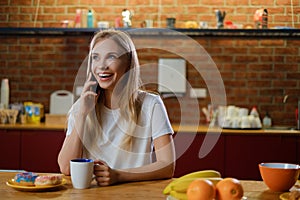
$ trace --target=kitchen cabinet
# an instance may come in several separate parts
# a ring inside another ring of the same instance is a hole
[[[183,132],[175,134],[174,139],[175,147],[177,156],[175,174],[175,178],[191,172],[208,169],[214,169],[220,172],[223,177],[234,177],[240,179],[261,180],[258,164],[262,162],[276,162],[299,163],[300,157],[300,141],[299,134],[294,132],[270,132],[262,130],[253,131],[241,130],[223,130],[218,141],[209,154],[203,158],[199,158],[199,151],[205,136],[212,137],[216,137],[213,132],[206,133],[205,130],[200,129],[197,134],[189,132]]]
[[[297,138],[296,142],[297,140],[297,151],[296,156],[297,158],[296,163],[299,164],[300,164],[300,137],[298,138]]]
[[[17,170],[15,169],[20,169],[20,147],[21,142],[20,131],[18,130],[0,130],[0,158],[1,156],[0,163],[0,169],[12,169]]]
[[[65,137],[65,134],[63,130],[23,129],[0,129],[0,169],[17,170],[23,170],[39,172],[60,172],[57,162],[57,157]]]
[[[241,179],[250,179],[261,180],[258,164],[262,162],[280,162],[297,163],[297,149],[296,138],[293,136],[273,135],[269,136],[263,135],[226,135],[225,144],[225,176],[230,177],[228,176],[235,177]]]
[[[176,152],[176,156],[177,160],[176,159],[175,177],[179,177],[185,174],[195,171],[210,169],[218,170],[222,175],[224,171],[224,138],[220,137],[217,142],[213,148],[204,158],[200,158],[199,155],[200,148],[202,145],[206,134],[184,133],[178,133],[180,134],[175,134],[174,139],[175,148]],[[207,135],[210,139],[214,139],[214,137],[218,137],[218,135],[213,133]]]
[[[48,131],[42,130],[44,131],[36,130],[31,130],[29,131],[22,131],[21,155],[21,168],[28,171],[43,172],[60,172],[59,167],[57,161],[57,157],[63,142],[65,135],[62,131],[53,131],[46,130]]]
[[[214,130],[207,131],[207,127],[200,127],[195,132],[195,128],[190,126],[182,127],[182,131],[178,132],[178,127],[174,127],[175,134],[173,135],[176,153],[176,159],[175,178],[188,173],[201,170],[212,169],[219,171],[223,177],[234,177],[241,179],[261,180],[258,164],[262,162],[277,162],[300,163],[300,131],[279,131],[277,132],[265,130],[229,130],[223,129],[221,135],[216,134]],[[58,127],[41,125],[40,127],[27,125],[3,126],[0,125],[0,169],[17,169],[40,172],[59,172],[59,168],[57,162],[57,157],[65,137],[64,127]],[[203,158],[199,158],[199,152],[205,137],[212,139],[219,137],[217,142],[209,153]]]

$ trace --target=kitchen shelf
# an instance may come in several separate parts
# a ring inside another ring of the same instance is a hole
[[[272,39],[281,38],[300,38],[300,29],[289,29],[285,28],[279,29],[176,29],[154,28],[121,28],[117,30],[128,31],[131,35],[145,37],[154,36],[168,37],[172,36],[175,37],[183,34],[192,37],[229,37],[252,38],[268,38]],[[0,27],[0,37],[25,36],[64,36],[92,36],[93,34],[102,29],[96,28],[20,28]]]

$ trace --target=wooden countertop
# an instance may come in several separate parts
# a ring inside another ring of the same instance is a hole
[[[178,124],[173,125],[174,132],[181,132],[200,133],[206,134],[207,133],[221,133],[225,135],[274,135],[282,135],[280,134],[289,135],[300,135],[300,131],[298,130],[289,130],[269,129],[228,129],[217,127],[210,127],[202,125],[198,126],[186,125],[176,125]]]
[[[74,189],[73,188],[69,177],[65,177],[68,183],[54,191],[36,192],[24,192],[13,189],[6,185],[6,181],[7,181],[15,176],[16,172],[0,172],[0,189],[1,199],[15,199],[26,200],[39,199],[70,200],[68,199],[77,200],[99,199],[104,200],[133,200],[145,200],[149,199],[154,200],[162,200],[166,199],[166,196],[162,194],[164,188],[171,180],[164,180],[150,181],[127,183],[113,186],[103,187],[98,187],[94,182],[91,188],[82,190]],[[279,199],[280,193],[276,193],[269,190],[265,184],[261,181],[257,181],[241,180],[244,190],[244,196],[249,200],[274,200]]]
[[[194,133],[200,134],[213,133],[219,133],[231,135],[241,135],[239,134],[248,135],[282,135],[280,134],[289,135],[300,136],[300,131],[298,130],[281,130],[273,129],[275,130],[269,129],[248,130],[244,129],[224,129],[217,127],[210,127],[203,125],[198,126],[188,125],[183,125],[173,124],[172,126],[175,132]],[[0,124],[0,130],[3,129],[8,129],[29,130],[58,130],[65,131],[66,129],[66,125],[58,124],[59,125],[41,123],[39,124],[14,124],[16,125],[10,124]]]
[[[47,124],[43,123],[37,124],[20,124],[16,123],[18,124],[0,124],[0,130],[3,129],[11,129],[28,130],[59,130],[63,131],[66,130],[66,126],[65,125],[57,124],[59,125],[51,124]]]

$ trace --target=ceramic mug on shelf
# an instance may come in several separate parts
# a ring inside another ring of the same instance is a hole
[[[149,19],[145,20],[146,29],[147,28],[153,28],[153,20]]]
[[[78,158],[79,159],[74,159],[70,161],[70,170],[72,183],[74,188],[79,189],[85,189],[90,187],[91,182],[93,178],[94,161],[92,159]]]
[[[248,116],[243,116],[241,119],[241,128],[251,128],[251,124],[250,120]]]
[[[168,28],[175,28],[175,24],[176,20],[175,18],[168,18],[166,19],[167,27]]]
[[[239,109],[235,106],[231,105],[227,107],[227,116],[231,118],[238,116],[237,115],[237,109]]]
[[[240,108],[239,111],[239,117],[248,116],[249,110],[246,108]]]

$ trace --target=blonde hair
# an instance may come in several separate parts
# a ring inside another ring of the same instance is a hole
[[[139,95],[139,91],[142,86],[140,78],[140,67],[137,54],[134,43],[128,34],[124,32],[116,30],[105,30],[95,34],[90,44],[90,48],[89,52],[87,73],[90,73],[92,68],[91,57],[91,53],[96,44],[100,41],[104,39],[110,39],[116,42],[120,47],[124,49],[130,64],[128,70],[123,77],[116,86],[117,86],[114,90],[114,92],[118,92],[119,99],[118,104],[122,116],[128,121],[129,125],[128,130],[124,137],[122,147],[123,149],[130,150],[132,142],[133,136],[132,134],[138,121],[139,114],[141,109],[142,99],[141,95]],[[105,91],[98,87],[98,90],[102,90],[98,99],[98,101],[95,107],[96,112],[97,120],[91,120],[95,123],[99,120],[101,123],[100,112],[99,113],[101,102],[103,103],[103,94]],[[93,115],[88,115],[91,117]]]

